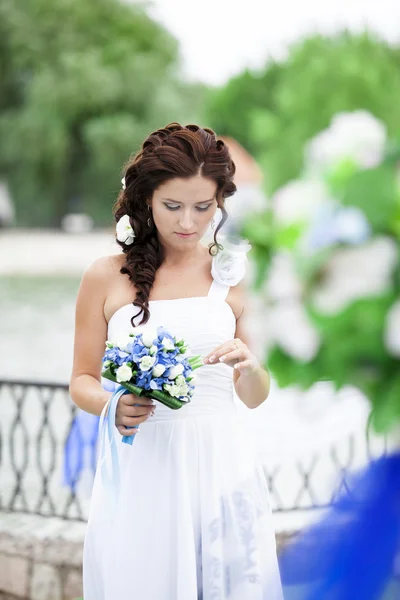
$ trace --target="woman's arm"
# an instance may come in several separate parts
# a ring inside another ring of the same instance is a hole
[[[233,380],[236,392],[238,396],[248,408],[255,408],[261,405],[265,401],[269,394],[270,386],[270,378],[268,372],[262,368],[256,357],[249,348],[245,323],[246,316],[246,294],[242,284],[230,289],[229,303],[236,317],[236,324],[235,339],[229,341],[214,349],[209,355],[204,358],[204,363],[218,364],[218,362],[222,362],[227,365],[233,367]]]
[[[236,392],[238,396],[248,408],[255,408],[261,405],[267,399],[270,389],[270,378],[268,372],[262,368],[258,360],[250,351],[244,321],[245,308],[237,320],[235,337],[239,346],[241,352],[240,361],[234,367],[233,379]]]
[[[104,391],[101,385],[101,369],[107,335],[107,324],[103,310],[105,300],[107,296],[107,287],[110,277],[110,259],[106,257],[94,262],[84,273],[78,293],[76,305],[75,322],[74,352],[72,372],[69,389],[71,397],[77,406],[85,411],[99,416],[112,393]]]

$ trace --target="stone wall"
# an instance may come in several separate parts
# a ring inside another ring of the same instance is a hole
[[[0,600],[72,600],[82,595],[82,578],[81,574],[82,552],[85,524],[66,521],[61,519],[11,513],[0,513]]]
[[[58,519],[22,514],[0,512],[0,600],[74,600],[82,596],[82,548],[86,524]],[[279,550],[293,533],[277,533],[277,544]]]

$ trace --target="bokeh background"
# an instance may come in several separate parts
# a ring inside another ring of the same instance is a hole
[[[60,501],[68,497],[62,478],[62,445],[70,429],[70,407],[64,400],[47,405],[48,415],[43,421],[43,401],[26,389],[4,382],[67,384],[71,370],[75,298],[83,270],[98,256],[120,252],[114,241],[112,207],[118,193],[123,165],[151,131],[172,121],[210,126],[228,143],[237,164],[237,193],[229,202],[230,221],[226,231],[246,237],[252,243],[248,288],[251,310],[248,325],[256,353],[273,372],[273,388],[268,402],[255,412],[241,408],[244,422],[254,431],[271,488],[277,531],[301,529],[329,499],[341,476],[398,441],[397,425],[400,414],[400,151],[400,6],[396,0],[340,0],[264,3],[255,0],[234,4],[225,0],[189,3],[179,0],[143,2],[108,0],[0,0],[0,422],[2,451],[0,461],[1,509],[36,512],[32,504],[15,503],[24,489],[27,496],[37,488],[35,476],[38,439],[45,464],[54,453],[51,438],[57,438],[56,464],[52,470],[52,494]],[[86,477],[79,493],[88,498],[91,477]],[[30,448],[26,462],[21,447]]]

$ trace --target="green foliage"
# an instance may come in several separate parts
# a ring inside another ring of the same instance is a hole
[[[303,150],[305,142],[328,125],[333,115],[339,112],[366,109],[386,124],[390,137],[400,135],[400,112],[397,107],[400,94],[400,51],[367,34],[356,35],[345,32],[331,38],[314,36],[292,47],[287,61],[280,63],[268,63],[262,73],[244,72],[222,88],[211,92],[205,108],[207,121],[221,133],[233,136],[257,157],[266,174],[268,191],[272,192],[289,180],[300,175],[303,165]]]
[[[176,41],[158,24],[150,19],[141,6],[112,0],[2,0],[0,11],[0,170],[10,182],[20,224],[58,224],[66,212],[76,210],[90,213],[99,224],[109,222],[111,208],[120,185],[121,166],[149,132],[171,120],[194,120],[201,97],[201,88],[184,86],[177,78],[178,50]]]

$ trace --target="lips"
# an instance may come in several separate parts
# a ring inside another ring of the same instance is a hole
[[[176,231],[176,235],[180,236],[178,237],[188,238],[194,235],[194,233],[186,234],[181,233],[177,232]]]

